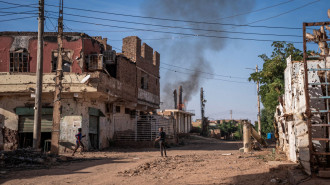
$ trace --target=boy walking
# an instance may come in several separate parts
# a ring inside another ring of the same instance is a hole
[[[160,127],[159,130],[159,134],[157,138],[156,137],[155,141],[159,141],[161,155],[163,158],[163,150],[166,158],[167,157],[166,150],[165,142],[166,134],[163,130],[163,127]]]
[[[82,138],[86,136],[87,135],[83,135],[83,137],[81,131],[83,130],[80,128],[78,128],[78,134],[75,135],[76,139],[76,146],[72,154],[73,157],[77,149],[81,146],[82,148],[80,153],[82,154],[82,151],[84,151],[84,146],[82,142],[81,141]]]

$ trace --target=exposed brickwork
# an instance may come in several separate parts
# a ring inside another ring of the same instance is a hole
[[[149,63],[154,61],[152,61],[153,59],[153,49],[145,43],[143,43],[141,50],[141,54],[143,55],[141,55],[144,60],[141,62],[145,62]]]
[[[140,60],[141,56],[141,39],[135,36],[131,36],[123,39],[122,51],[125,56],[134,62],[136,62]]]
[[[8,128],[4,127],[2,130],[4,139],[4,150],[16,150],[18,147],[18,131],[16,130],[12,130]]]
[[[117,60],[118,65],[117,66],[117,79],[126,84],[128,84],[135,87],[137,79],[136,70],[136,64],[129,61],[127,58],[123,57],[119,57]]]
[[[145,43],[143,43],[141,47],[141,39],[135,36],[131,36],[133,37],[127,37],[123,39],[123,44],[122,48],[123,52],[123,55],[132,61],[136,63],[137,69],[137,87],[141,89],[141,81],[142,73],[146,73],[148,77],[148,88],[146,89],[145,90],[151,93],[159,96],[160,89],[159,82],[159,74],[160,58],[160,54],[156,51],[152,51],[154,50],[150,46]]]

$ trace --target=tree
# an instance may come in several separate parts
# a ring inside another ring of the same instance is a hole
[[[231,123],[233,122],[231,121],[227,122],[224,122],[218,126],[220,128],[221,134],[221,135],[225,137],[225,139],[228,139],[231,134],[236,132],[238,129],[238,128],[235,123]]]
[[[264,61],[263,69],[257,72],[250,74],[249,81],[257,82],[259,80],[260,85],[260,89],[259,94],[261,97],[261,101],[264,107],[261,112],[261,127],[262,135],[268,132],[273,132],[273,127],[274,115],[278,101],[279,96],[284,95],[284,71],[286,67],[286,59],[291,55],[292,61],[301,61],[303,58],[303,52],[295,48],[293,44],[280,41],[276,41],[271,45],[274,49],[270,57],[264,54],[258,56]]]

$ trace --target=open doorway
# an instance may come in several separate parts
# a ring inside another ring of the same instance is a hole
[[[90,144],[91,148],[95,149],[99,149],[99,116],[90,115],[89,124],[89,134]]]
[[[19,147],[22,148],[32,147],[33,145],[33,136],[34,120],[34,116],[32,115],[19,115],[19,123],[18,127],[19,135]],[[52,121],[52,115],[50,114],[44,114],[43,116],[42,114],[41,125],[41,134],[40,145],[39,147],[43,149],[45,145],[45,142],[49,141],[51,139]]]

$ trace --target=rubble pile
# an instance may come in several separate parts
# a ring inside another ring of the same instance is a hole
[[[136,176],[144,174],[148,174],[152,175],[157,174],[160,172],[169,172],[175,170],[179,170],[184,167],[188,165],[190,166],[201,167],[205,165],[201,163],[205,161],[205,156],[198,155],[192,154],[194,155],[177,155],[173,157],[169,157],[157,159],[149,163],[149,162],[143,164],[134,169],[126,170],[118,173],[121,174],[125,176]]]
[[[7,170],[20,168],[24,169],[29,168],[34,168],[43,167],[57,162],[57,159],[53,156],[48,154],[44,154],[40,152],[37,152],[29,148],[25,148],[27,149],[19,149],[12,151],[1,151],[0,154],[0,169],[3,170]]]

